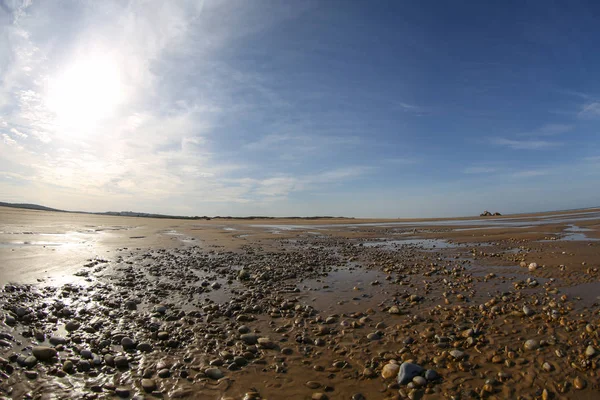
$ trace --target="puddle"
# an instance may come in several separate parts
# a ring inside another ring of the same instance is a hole
[[[62,246],[63,244],[64,243],[59,243],[42,241],[25,241],[21,242],[0,242],[0,248],[13,248],[18,247],[39,246],[47,247]]]
[[[449,242],[445,240],[439,239],[406,239],[402,240],[377,241],[369,242],[364,242],[360,244],[365,247],[370,247],[390,249],[394,249],[406,246],[415,247],[426,249],[454,248],[459,246],[458,244]]]
[[[569,287],[560,288],[561,293],[567,294],[567,296],[576,297],[580,297],[584,305],[589,306],[595,303],[600,303],[600,282],[593,282],[591,283],[586,283],[573,286]]]
[[[592,232],[592,229],[584,228],[571,224],[570,226],[562,231],[566,234],[551,240],[543,240],[540,242],[570,241],[600,241],[600,239],[588,237],[584,232]]]

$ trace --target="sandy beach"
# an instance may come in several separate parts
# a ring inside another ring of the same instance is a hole
[[[0,208],[0,272],[2,320],[0,324],[0,398],[87,398],[317,399],[484,398],[597,399],[600,395],[600,271],[600,209],[521,215],[430,220],[361,220],[357,219],[305,220],[183,220],[116,217]]]

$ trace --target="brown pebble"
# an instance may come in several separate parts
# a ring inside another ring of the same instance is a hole
[[[585,388],[587,384],[585,380],[578,376],[574,379],[573,384],[573,385],[576,389],[581,390]]]

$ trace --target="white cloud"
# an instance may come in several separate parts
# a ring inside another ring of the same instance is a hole
[[[463,173],[468,174],[491,174],[499,171],[499,169],[495,167],[479,166],[474,166],[472,167],[464,168]]]
[[[541,150],[556,147],[561,145],[561,143],[552,141],[540,140],[514,140],[503,138],[495,138],[491,140],[492,143],[497,145],[504,146],[517,150]]]
[[[600,102],[591,102],[584,105],[578,115],[583,118],[595,118],[600,117]]]
[[[523,171],[518,171],[512,174],[513,177],[520,178],[529,178],[542,176],[550,174],[550,171],[544,170],[521,170]]]

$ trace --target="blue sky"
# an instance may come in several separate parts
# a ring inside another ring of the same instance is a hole
[[[600,5],[596,2],[486,2],[392,1],[67,1],[61,2],[0,0],[0,200],[38,203],[53,207],[91,211],[126,210],[192,215],[335,215],[381,217],[423,217],[473,215],[487,209],[504,213],[600,206],[600,52],[596,51],[600,33]]]

